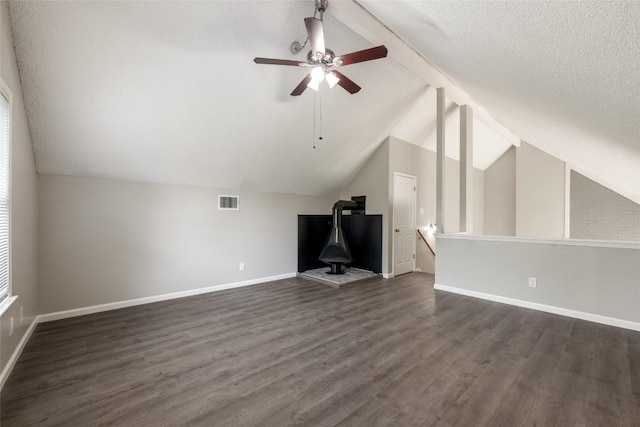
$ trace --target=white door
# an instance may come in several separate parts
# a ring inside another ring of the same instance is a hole
[[[395,276],[414,271],[415,263],[415,237],[416,233],[415,220],[416,192],[416,177],[402,174],[394,172],[393,220],[393,235],[394,271]]]

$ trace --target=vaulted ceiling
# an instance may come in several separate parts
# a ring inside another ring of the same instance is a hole
[[[392,1],[358,0],[365,8],[420,54],[441,70],[500,122],[520,138],[568,162],[570,166],[640,203],[640,35],[640,1],[570,1],[535,2],[531,1],[460,2],[452,1]]]
[[[326,45],[339,54],[385,44],[389,47],[389,58],[344,67],[341,71],[364,88],[354,96],[339,88],[306,91],[300,98],[288,95],[308,71],[304,68],[257,65],[251,61],[256,56],[302,60],[288,50],[292,41],[305,42],[304,18],[313,14],[313,1],[135,2],[95,1],[11,2],[10,13],[38,172],[302,194],[333,194],[359,169],[388,134],[428,148],[434,147],[435,86],[453,87],[448,105],[448,155],[456,158],[456,101],[474,103],[476,166],[485,169],[519,137],[567,161],[577,169],[633,199],[640,201],[640,86],[639,5],[635,3],[441,2],[331,0],[325,19]]]

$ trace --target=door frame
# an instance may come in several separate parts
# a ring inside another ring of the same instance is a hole
[[[395,191],[395,186],[396,176],[414,179],[415,189],[413,193],[414,204],[414,208],[412,211],[412,222],[415,229],[416,225],[417,192],[417,176],[395,171],[393,173],[393,187],[392,206],[391,225],[390,229],[392,238],[391,239],[391,254],[392,260],[391,277],[395,277],[395,256],[396,252],[394,225],[395,227],[395,200],[396,196]],[[414,241],[413,252],[414,250],[412,272],[414,272],[416,267],[415,249],[415,233],[413,236]]]

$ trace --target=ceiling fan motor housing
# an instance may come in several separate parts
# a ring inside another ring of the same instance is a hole
[[[313,66],[322,64],[326,67],[330,67],[330,66],[334,65],[335,54],[332,50],[327,48],[324,53],[324,55],[320,52],[314,53],[311,49],[307,55],[307,60],[309,65]]]

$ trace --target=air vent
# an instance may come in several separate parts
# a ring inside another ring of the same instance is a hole
[[[235,196],[219,195],[218,198],[218,210],[239,210],[239,197]]]

